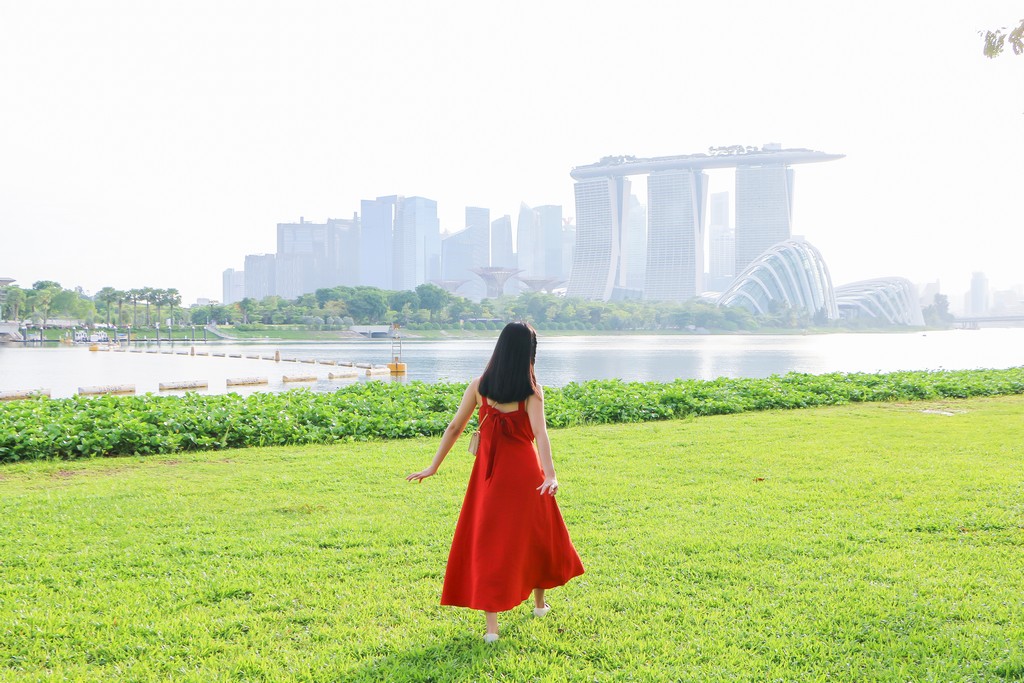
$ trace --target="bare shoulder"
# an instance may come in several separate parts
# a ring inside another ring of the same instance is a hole
[[[526,402],[526,406],[528,410],[531,405],[538,405],[543,406],[544,398],[543,389],[539,386],[538,386],[535,393],[527,397]]]
[[[466,391],[467,395],[472,395],[479,406],[482,402],[482,397],[479,392],[480,377],[476,377],[470,381]]]

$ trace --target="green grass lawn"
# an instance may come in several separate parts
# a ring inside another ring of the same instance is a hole
[[[535,620],[526,605],[502,616],[502,640],[485,646],[481,613],[437,606],[450,539],[471,463],[461,441],[438,476],[416,486],[402,477],[428,464],[436,439],[211,452],[184,456],[25,463],[0,467],[0,681],[403,681],[489,680],[600,681],[1024,681],[1024,396],[957,401],[854,405],[552,431],[563,512],[588,573],[549,595],[552,614]]]

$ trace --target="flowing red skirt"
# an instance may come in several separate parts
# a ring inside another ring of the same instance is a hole
[[[548,589],[563,585],[585,571],[572,544],[554,496],[540,494],[537,490],[544,480],[528,418],[522,401],[515,412],[501,413],[485,402],[480,409],[481,431],[480,444],[451,547],[440,604],[494,612],[509,610],[526,600],[534,588]]]

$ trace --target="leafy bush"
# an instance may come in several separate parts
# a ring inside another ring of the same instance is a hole
[[[412,382],[408,384],[371,382],[355,384],[326,395],[300,390],[278,393],[165,396],[39,398],[0,404],[0,462],[53,458],[63,459],[126,454],[150,454],[238,447],[330,443],[342,440],[394,439],[440,434],[448,424],[465,389],[466,384]],[[815,375],[792,373],[760,379],[677,380],[669,383],[604,380],[583,382],[544,390],[548,423],[553,427],[603,423],[637,422],[761,410],[790,409],[868,401],[901,401],[1024,393],[1024,367],[999,370],[833,374]]]

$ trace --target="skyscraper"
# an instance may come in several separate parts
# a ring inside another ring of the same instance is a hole
[[[440,232],[436,201],[421,197],[402,197],[397,203],[394,222],[394,235],[393,288],[397,290],[410,290],[421,284],[441,279]]]
[[[622,258],[625,263],[624,277],[620,278],[619,285],[634,292],[641,292],[644,288],[646,275],[647,245],[647,208],[632,192],[629,199],[630,205],[624,229],[623,243],[624,247]]]
[[[223,288],[222,303],[228,305],[240,301],[245,298],[244,279],[245,271],[237,271],[234,269],[230,268],[223,271],[222,278],[222,290]]]
[[[704,257],[704,211],[707,188],[707,175],[699,170],[679,169],[651,173],[648,177],[648,234],[647,267],[643,298],[654,300],[686,301],[703,292]]]
[[[470,231],[471,251],[471,267],[486,267],[490,265],[491,251],[490,209],[484,208],[467,206],[465,210],[465,221],[466,229]]]
[[[610,300],[618,272],[623,224],[628,205],[630,181],[624,176],[579,179],[574,185],[577,224],[576,243],[571,276],[567,291],[568,296],[589,299]]]
[[[517,221],[516,242],[516,255],[518,268],[528,277],[539,277],[543,275],[543,241],[537,212],[525,203],[521,202]]]
[[[511,216],[505,215],[494,220],[491,224],[491,267],[515,268],[517,264],[513,246]]]
[[[489,209],[476,207],[466,207],[466,229],[442,239],[442,279],[448,282],[450,287],[454,287],[456,282],[462,281],[466,282],[457,289],[460,295],[476,300],[481,299],[485,294],[485,285],[472,270],[476,268],[488,267],[490,263],[491,240],[490,213]]]
[[[276,277],[275,266],[276,258],[274,254],[264,254],[260,255],[246,255],[244,269],[245,274],[244,285],[245,298],[251,298],[259,300],[276,294]]]
[[[791,235],[791,214],[793,194],[793,170],[782,163],[767,163],[759,165],[738,165],[736,169],[736,184],[735,273],[738,274],[766,250],[778,243],[789,239]]]
[[[352,219],[327,219],[327,263],[328,271],[325,275],[324,286],[333,287],[341,285],[354,286],[361,284],[360,267],[360,221],[358,215],[354,213]]]
[[[539,252],[536,260],[540,265],[542,275],[547,278],[567,279],[562,269],[562,207],[558,205],[543,205],[535,208],[538,219],[538,224],[540,240],[537,246]]]
[[[730,210],[730,196],[728,192],[710,194],[709,229],[709,263],[708,272],[710,281],[705,286],[715,291],[723,291],[730,285],[735,273],[735,235],[730,226],[729,218]]]
[[[396,206],[399,198],[395,196],[382,196],[372,200],[362,200],[361,205],[359,265],[360,284],[388,290],[393,289],[394,223]]]
[[[759,148],[738,145],[709,148],[708,153],[647,158],[608,156],[593,164],[573,168],[570,174],[576,181],[577,239],[569,295],[608,299],[614,286],[631,281],[629,243],[618,241],[625,218],[619,190],[608,186],[636,174],[648,174],[648,234],[647,265],[645,297],[678,299],[703,290],[703,236],[707,181],[703,171],[710,168],[736,168],[736,273],[772,245],[791,237],[792,164],[831,161],[843,156],[804,149],[784,149],[775,142]]]
[[[318,272],[325,268],[327,250],[326,225],[308,222],[301,217],[298,223],[277,223],[277,242],[275,286],[275,294],[287,299],[293,299],[305,293],[314,291]]]

